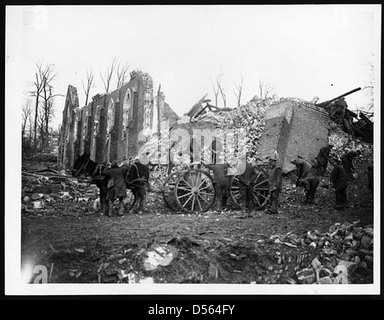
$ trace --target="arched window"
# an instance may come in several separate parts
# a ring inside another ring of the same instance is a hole
[[[99,132],[99,128],[100,114],[100,106],[96,106],[95,112],[94,123],[94,128],[93,132],[94,138],[96,138]]]
[[[133,112],[132,103],[132,97],[130,89],[127,89],[123,102],[123,114],[122,133],[122,140],[125,140],[127,137],[128,128],[132,121],[132,110]]]
[[[112,99],[111,99],[108,105],[107,122],[107,133],[109,133],[112,131],[114,124],[115,116],[115,112],[114,103]]]

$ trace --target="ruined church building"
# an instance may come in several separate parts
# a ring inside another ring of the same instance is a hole
[[[85,106],[80,108],[76,88],[70,85],[68,87],[60,132],[59,163],[61,168],[67,169],[72,166],[77,156],[85,153],[90,154],[91,159],[99,163],[111,162],[115,160],[121,161],[136,156],[140,148],[146,141],[145,135],[150,135],[154,130],[156,111],[159,106],[161,119],[166,116],[171,124],[177,121],[178,117],[166,103],[164,94],[160,92],[158,96],[153,96],[153,80],[147,73],[137,70],[130,73],[130,81],[118,89],[108,94],[94,96],[92,102]]]

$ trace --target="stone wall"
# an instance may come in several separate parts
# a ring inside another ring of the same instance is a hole
[[[295,169],[295,166],[291,164],[291,160],[299,155],[308,160],[315,158],[320,148],[328,144],[328,140],[330,125],[330,120],[327,113],[308,103],[302,103],[288,100],[269,106],[266,112],[264,129],[260,139],[260,145],[257,152],[258,157],[272,156],[276,150],[278,154],[278,164],[283,167],[283,172],[287,173]]]
[[[63,113],[63,118],[62,125],[60,131],[60,139],[61,145],[59,148],[59,162],[63,168],[67,168],[73,166],[75,147],[74,127],[75,125],[76,113],[79,105],[78,102],[77,89],[69,84]]]
[[[79,108],[77,92],[76,88],[69,85],[63,115],[61,130],[59,153],[59,161],[61,168],[68,169],[72,166],[76,157],[84,153],[89,153],[92,160],[100,163],[111,162],[115,160],[121,161],[137,155],[139,149],[146,141],[153,130],[153,111],[154,103],[152,78],[146,73],[137,70],[131,73],[130,81],[117,90],[105,95],[98,95],[94,97],[93,101],[86,106]]]

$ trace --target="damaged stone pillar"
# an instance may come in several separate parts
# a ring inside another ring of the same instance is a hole
[[[68,87],[64,110],[63,110],[62,141],[62,161],[61,166],[65,169],[69,169],[73,165],[74,159],[74,136],[75,116],[75,112],[78,107],[78,102],[77,89],[70,85]]]
[[[106,142],[107,138],[107,115],[108,109],[106,104],[107,96],[103,96],[101,105],[99,105],[99,129],[98,133],[96,137],[96,148],[95,161],[98,163],[105,163],[107,160],[107,146]]]
[[[77,109],[75,112],[74,122],[74,160],[75,160],[77,156],[81,155],[81,150],[82,130],[82,113],[83,113],[81,109]]]
[[[81,134],[80,147],[80,155],[84,154],[85,153],[90,154],[91,134],[91,130],[88,129],[92,127],[91,117],[92,109],[92,104],[89,104],[83,108],[81,116],[82,118]]]
[[[272,156],[277,150],[279,164],[282,168],[284,173],[292,171],[296,168],[290,161],[299,155],[308,160],[315,158],[321,147],[328,145],[328,137],[330,126],[330,121],[327,113],[321,110],[317,107],[309,103],[304,103],[288,100],[270,106],[266,111],[264,130],[260,138],[260,145],[257,154],[258,157]]]
[[[106,140],[108,151],[107,155],[108,155],[107,161],[111,162],[114,160],[123,160],[117,158],[118,140],[119,131],[120,109],[120,105],[119,101],[114,102],[113,97],[111,99],[108,105],[107,122],[107,142]]]

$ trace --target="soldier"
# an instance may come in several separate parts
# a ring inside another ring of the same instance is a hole
[[[297,177],[296,186],[304,188],[306,194],[306,198],[304,202],[306,204],[313,204],[314,199],[317,188],[319,184],[319,180],[316,176],[317,172],[315,168],[308,162],[303,159],[298,157],[298,158],[290,162],[296,165],[297,171]]]
[[[347,205],[347,196],[348,178],[347,173],[346,173],[344,168],[340,164],[338,161],[337,163],[335,163],[334,167],[331,173],[330,180],[332,184],[335,189],[335,193],[336,201],[335,209],[338,210],[344,209]]]
[[[353,164],[353,160],[357,157],[361,155],[361,151],[359,150],[355,151],[350,151],[344,154],[341,158],[342,163],[343,167],[345,170],[349,180],[351,181],[354,179],[353,174],[355,171],[354,165]]]
[[[118,214],[122,217],[124,206],[123,199],[127,196],[126,192],[126,188],[125,177],[128,170],[128,166],[119,167],[117,161],[113,161],[110,168],[104,170],[102,174],[108,178],[107,188],[107,192],[106,201],[107,199],[106,214],[107,216],[111,216],[115,199],[119,199],[119,209]]]
[[[229,178],[231,178],[227,175],[227,171],[229,166],[228,162],[223,164],[213,164],[207,165],[208,169],[212,170],[214,174],[213,181],[214,186],[216,194],[216,211],[220,211],[226,206],[226,202],[229,194],[228,186],[229,188]]]
[[[253,183],[256,177],[256,174],[255,169],[251,163],[247,162],[246,163],[245,170],[242,174],[237,177],[240,183],[240,191],[245,199],[246,203],[246,211],[250,214],[251,214],[254,208],[253,201]]]
[[[277,165],[277,157],[275,153],[272,157],[268,158],[269,166],[270,170],[269,174],[269,178],[268,183],[269,181],[270,201],[270,206],[266,211],[266,213],[273,214],[278,214],[278,199],[281,191],[282,185],[282,171],[281,167]]]
[[[296,186],[300,186],[299,185],[300,180],[309,176],[313,176],[317,175],[317,170],[310,163],[303,159],[298,156],[297,159],[292,160],[291,163],[295,165],[296,167],[296,173],[297,177]]]
[[[303,187],[305,191],[306,197],[304,204],[313,204],[315,196],[316,191],[319,184],[319,179],[315,176],[308,176],[300,181],[298,186]]]
[[[323,176],[325,175],[329,159],[329,156],[330,152],[333,147],[333,145],[329,145],[325,147],[323,147],[320,149],[318,154],[315,159],[316,159],[317,163],[317,174],[321,176]]]

